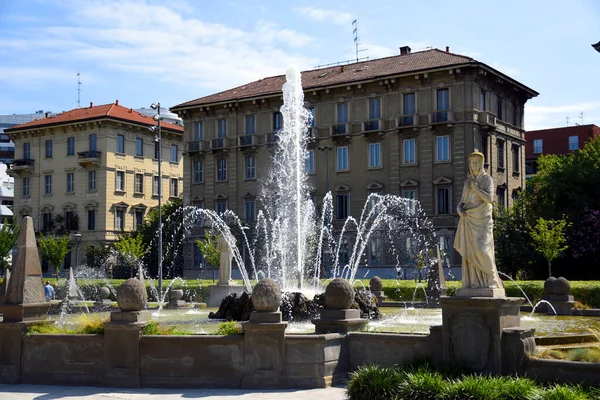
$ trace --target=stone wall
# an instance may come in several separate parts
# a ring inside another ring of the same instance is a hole
[[[429,335],[408,334],[362,333],[353,332],[348,335],[348,347],[349,369],[354,370],[361,365],[375,364],[387,367],[409,363],[416,360],[428,360],[430,357],[430,352]]]
[[[527,375],[543,382],[580,383],[591,386],[600,386],[600,363],[592,363],[542,359],[533,359],[529,358],[524,361],[523,372]]]

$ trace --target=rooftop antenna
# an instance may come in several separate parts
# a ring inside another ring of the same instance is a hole
[[[567,115],[566,120],[566,125],[568,128],[569,124],[569,121],[570,119]]]
[[[77,73],[78,86],[77,93],[77,108],[80,108],[80,91],[81,84],[80,77],[80,73]]]
[[[357,19],[354,19],[352,23],[355,47],[356,58],[356,62],[359,62],[359,52],[367,50],[365,49],[359,49],[360,44],[359,35],[359,24]]]
[[[581,124],[583,127],[584,123],[584,119],[583,121],[584,116],[584,112],[581,112],[580,114]]]

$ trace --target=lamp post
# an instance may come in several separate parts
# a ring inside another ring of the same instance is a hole
[[[75,268],[77,268],[79,263],[79,258],[78,254],[79,252],[79,248],[82,238],[82,234],[79,232],[73,234],[73,238],[74,238],[76,242],[75,261]]]
[[[158,252],[158,301],[161,301],[163,281],[162,260],[162,255],[163,251],[162,247],[162,179],[161,166],[162,162],[161,153],[161,112],[160,103],[152,103],[150,107],[155,110],[157,110],[157,114],[153,118],[157,123],[156,127],[152,126],[151,130],[156,132],[154,140],[155,142],[156,154],[158,161],[158,186],[157,190],[158,194],[158,242],[157,240]]]

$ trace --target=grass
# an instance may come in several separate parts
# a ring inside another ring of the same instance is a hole
[[[167,326],[161,326],[158,322],[154,321],[149,321],[146,326],[143,327],[141,331],[142,335],[189,335],[194,334],[188,331],[178,329],[177,325]]]
[[[594,328],[590,328],[589,330],[592,335],[596,338],[596,342],[588,346],[576,348],[555,348],[545,349],[533,355],[536,358],[584,362],[589,362],[600,363],[600,329]]]
[[[96,317],[91,317],[86,314],[80,314],[78,327],[71,329],[64,328],[50,321],[38,322],[28,325],[26,333],[27,335],[36,334],[104,334],[104,323],[109,320]]]
[[[243,330],[242,326],[238,323],[234,321],[225,321],[227,322],[222,322],[218,324],[217,329],[210,335],[238,335],[243,334]]]

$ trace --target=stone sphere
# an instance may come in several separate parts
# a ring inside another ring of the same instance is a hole
[[[325,293],[325,305],[327,309],[341,310],[350,308],[354,300],[354,290],[347,280],[340,278],[336,278],[328,284]]]
[[[565,278],[564,277],[561,277],[557,278],[553,285],[554,289],[554,294],[559,295],[569,295],[570,293],[570,285],[569,281]]]
[[[378,292],[382,291],[383,287],[383,283],[380,277],[376,276],[372,277],[369,284],[370,286],[370,290],[373,292],[377,291]]]
[[[184,294],[182,289],[171,289],[169,295],[170,300],[172,301],[176,301],[180,300],[183,296],[183,294]]]
[[[140,311],[145,308],[147,301],[147,294],[145,286],[142,282],[135,278],[128,278],[117,290],[117,300],[118,306],[121,311]]]
[[[272,279],[266,278],[257,283],[252,292],[252,302],[255,310],[261,312],[276,312],[280,305],[282,296],[280,288],[276,282]]]
[[[544,284],[544,292],[547,294],[553,294],[554,286],[555,281],[556,283],[556,278],[554,277],[550,277],[548,278],[547,278]]]
[[[107,299],[110,295],[110,289],[107,287],[103,287],[98,290],[98,296],[99,300],[103,300]]]

